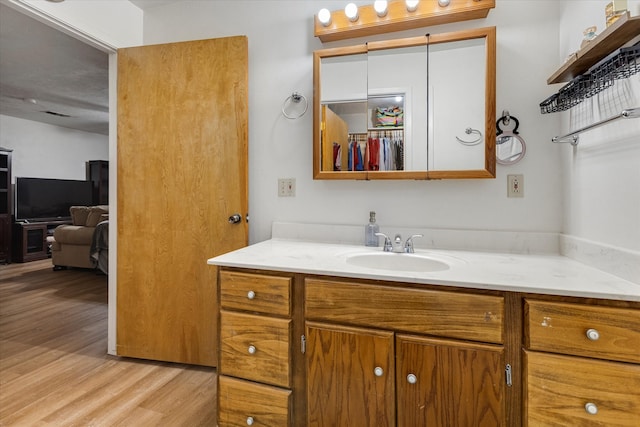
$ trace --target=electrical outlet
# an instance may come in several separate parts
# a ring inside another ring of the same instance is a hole
[[[507,175],[508,186],[507,197],[513,198],[514,197],[524,197],[524,176],[521,174],[513,174],[511,175]]]
[[[279,178],[278,181],[278,197],[295,197],[295,178]]]

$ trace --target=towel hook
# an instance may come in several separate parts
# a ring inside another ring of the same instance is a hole
[[[470,146],[479,144],[481,142],[482,138],[482,134],[479,130],[473,129],[469,127],[470,128],[466,128],[465,133],[468,135],[474,133],[478,135],[477,139],[471,141],[467,141],[463,140],[456,136],[456,138],[461,144]]]
[[[282,114],[288,119],[294,120],[299,118],[303,116],[306,112],[308,108],[308,102],[305,96],[298,92],[294,92],[288,97],[287,97],[283,103],[282,110]],[[298,104],[302,101],[304,101],[304,108],[302,112],[297,115],[291,115],[286,112],[286,107],[291,104]]]
[[[503,124],[506,126],[509,126],[511,117],[508,110],[503,110],[501,119]]]
[[[497,131],[496,135],[500,135],[504,132],[500,127],[500,122],[502,121],[505,126],[509,123],[511,119],[513,119],[515,123],[514,129],[512,130],[513,134],[518,134],[519,120],[514,116],[502,116],[497,120],[496,125]],[[508,118],[510,119],[506,122],[504,120]]]

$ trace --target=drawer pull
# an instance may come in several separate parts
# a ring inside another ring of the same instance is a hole
[[[586,331],[586,335],[588,339],[592,341],[596,341],[600,338],[600,334],[599,333],[596,329],[591,328]]]
[[[253,417],[248,417],[246,421],[246,423],[249,427],[250,426],[254,424],[254,420]]]
[[[378,377],[380,377],[384,375],[384,371],[383,368],[379,367],[376,367],[374,370],[374,374]]]
[[[249,300],[253,300],[255,297],[255,292],[251,290],[249,292],[248,290],[247,297]]]
[[[590,402],[585,404],[585,409],[587,413],[591,415],[595,415],[598,413],[598,409],[596,404]]]
[[[254,345],[250,345],[248,348],[248,353],[253,355],[254,354],[256,353],[256,347]]]
[[[408,383],[413,384],[417,383],[417,379],[416,375],[412,374],[408,374],[407,377],[407,379]]]

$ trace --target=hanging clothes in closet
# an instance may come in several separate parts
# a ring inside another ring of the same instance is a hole
[[[366,133],[349,134],[348,171],[399,171],[404,170],[404,130],[389,130],[379,131],[373,130]]]
[[[374,149],[378,149],[377,168],[371,170],[390,171],[395,171],[404,170],[404,130],[386,130],[384,131],[368,131],[369,138],[374,141],[378,140],[378,146],[374,145]]]
[[[341,163],[342,155],[342,148],[340,144],[336,142],[333,142],[333,170],[336,171],[341,171],[342,167]]]
[[[348,157],[348,171],[364,171],[366,163],[365,162],[366,154],[367,138],[367,134],[349,134]]]

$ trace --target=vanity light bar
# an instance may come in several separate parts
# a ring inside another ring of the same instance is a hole
[[[425,27],[475,19],[485,18],[491,9],[495,8],[495,0],[421,0],[415,4],[399,0],[387,2],[386,12],[381,11],[382,3],[361,6],[356,8],[355,16],[351,14],[351,6],[349,12],[350,19],[345,10],[329,11],[323,8],[314,18],[314,35],[324,42],[334,41]]]

